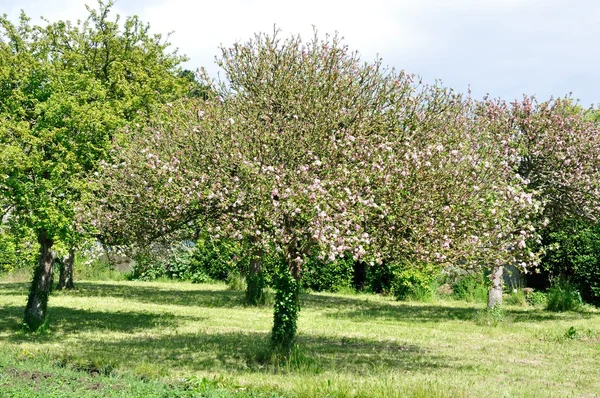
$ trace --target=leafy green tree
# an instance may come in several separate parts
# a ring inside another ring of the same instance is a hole
[[[123,139],[118,130],[151,110],[155,104],[171,100],[186,92],[188,84],[177,76],[182,57],[168,51],[168,43],[159,35],[149,35],[148,27],[136,17],[109,19],[112,3],[99,2],[98,10],[89,8],[89,16],[76,24],[60,21],[43,27],[32,25],[23,12],[18,23],[14,25],[5,15],[0,20],[0,168],[0,199],[11,208],[13,216],[36,232],[40,250],[25,314],[25,323],[30,330],[36,330],[44,323],[55,257],[53,246],[59,240],[74,248],[84,231],[88,220],[77,219],[76,211],[87,188],[87,177],[96,170],[99,161],[106,158],[113,143]]]

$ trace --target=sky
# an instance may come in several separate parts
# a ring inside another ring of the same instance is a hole
[[[310,0],[295,1],[277,0],[117,0],[113,11],[123,16],[136,15],[150,24],[154,33],[171,33],[170,42],[191,59],[184,66],[193,70],[204,66],[212,77],[217,77],[218,69],[214,61],[219,52],[219,47],[250,39],[257,32],[272,32],[275,24],[285,36],[300,34],[304,38],[311,39],[314,25],[321,35],[338,32],[350,49],[358,51],[366,62],[380,56],[386,65],[421,76],[426,83],[438,80],[460,92],[470,91],[476,99],[487,95],[508,100],[520,99],[524,94],[534,95],[540,100],[570,95],[586,106],[600,104],[600,0],[370,0],[366,1]],[[85,4],[96,6],[95,0],[0,0],[0,12],[15,20],[22,8],[35,22],[43,23],[38,17],[43,16],[51,21],[84,18],[87,13]]]

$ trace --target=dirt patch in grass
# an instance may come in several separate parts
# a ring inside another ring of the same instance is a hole
[[[86,387],[88,390],[92,390],[95,391],[104,389],[105,385],[101,383],[95,382],[97,383],[92,383],[87,385]]]
[[[40,382],[49,378],[55,377],[56,375],[49,373],[44,372],[23,370],[19,370],[15,368],[7,368],[4,372],[8,375],[15,378],[19,378],[25,380],[30,380],[36,382]]]

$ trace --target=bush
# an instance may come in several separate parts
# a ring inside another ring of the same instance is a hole
[[[581,308],[582,304],[583,304],[581,296],[575,285],[571,281],[563,280],[559,280],[556,284],[549,289],[547,296],[547,310],[559,312],[568,311],[575,311]]]
[[[13,239],[7,234],[0,230],[0,273],[5,272],[9,272],[14,270],[17,263],[17,254],[15,245]]]
[[[156,245],[142,251],[138,251],[134,256],[135,265],[129,279],[150,280],[154,280],[162,278],[166,278],[184,280],[192,280],[197,277],[198,270],[194,266],[193,257],[196,250],[192,242],[183,242],[170,246]]]
[[[203,233],[195,243],[195,248],[191,264],[192,274],[200,274],[213,280],[226,281],[230,273],[236,273],[244,275],[249,264],[249,258],[245,254],[247,251],[242,242],[229,239],[221,239],[217,240],[211,239],[207,233]]]
[[[455,298],[469,302],[487,302],[488,296],[489,284],[482,273],[475,275],[464,275],[453,284],[452,287]]]
[[[236,291],[245,291],[246,289],[246,279],[241,274],[237,273],[230,273],[227,278],[227,285],[229,290]]]
[[[382,264],[367,265],[366,268],[364,286],[364,290],[374,293],[378,293],[389,294],[392,289],[392,284],[396,272],[399,272],[400,263],[396,262],[385,262]]]
[[[78,255],[75,260],[74,267],[74,280],[122,280],[126,279],[126,274],[115,269],[112,266],[104,257],[97,258],[89,261],[81,261],[85,259]],[[55,275],[55,280],[58,280],[58,274]],[[55,272],[60,272],[56,266]]]
[[[320,260],[315,256],[307,259],[304,265],[304,272],[302,278],[302,284],[303,288],[318,291],[328,291],[335,292],[341,289],[346,289],[353,285],[354,261],[352,258],[339,258],[332,261]]]
[[[570,280],[581,294],[584,301],[600,306],[600,224],[586,222],[579,220],[568,220],[553,227],[544,238],[544,244],[549,248],[542,261],[542,265],[549,278],[565,278]]]
[[[529,305],[536,306],[545,306],[547,303],[547,297],[545,293],[536,291],[534,291],[526,295],[526,299]]]
[[[227,282],[229,275],[234,274],[245,275],[249,261],[247,257],[243,255],[245,248],[241,242],[226,239],[214,240],[210,239],[207,234],[203,234],[196,242],[184,241],[170,246],[160,245],[155,245],[145,250],[137,252],[134,257],[135,263],[133,272],[130,276],[131,279],[150,280],[165,278],[191,281],[195,283],[204,283],[214,280]]]
[[[396,299],[401,300],[411,299],[419,301],[430,301],[436,297],[438,283],[437,282],[440,275],[439,271],[432,265],[414,265],[404,264],[397,267],[394,273],[391,290]]]
[[[194,276],[196,272],[193,266],[193,258],[195,251],[195,247],[189,242],[175,246],[171,249],[166,263],[164,267],[166,276],[172,279],[187,280],[191,280]]]
[[[523,291],[515,289],[515,290],[511,292],[506,300],[506,305],[524,306],[528,305],[528,302],[527,297]]]
[[[166,272],[167,264],[165,260],[159,256],[156,249],[147,249],[149,250],[139,251],[133,256],[134,264],[132,273],[127,277],[131,279],[136,280],[152,281],[166,276]]]

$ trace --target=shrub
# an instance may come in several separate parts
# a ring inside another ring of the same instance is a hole
[[[315,256],[307,259],[304,265],[304,271],[302,279],[302,287],[316,291],[329,291],[333,292],[348,288],[353,285],[354,264],[354,260],[350,257],[334,259],[334,261],[320,260]]]
[[[516,289],[511,292],[506,300],[506,304],[511,305],[520,306],[524,306],[528,305],[527,297],[526,297],[525,293],[521,290]]]
[[[542,260],[542,265],[550,278],[560,277],[569,279],[575,286],[585,301],[600,306],[600,224],[575,220],[568,220],[553,227],[544,238],[544,243],[549,249]]]
[[[227,281],[230,274],[245,275],[249,262],[247,256],[243,255],[245,246],[240,242],[226,239],[212,240],[204,233],[196,242],[186,241],[167,246],[158,244],[144,250],[139,251],[134,255],[135,264],[130,279],[155,280],[161,278],[167,278],[179,280],[187,280],[197,283],[205,283],[212,280]]]
[[[0,230],[0,272],[9,272],[14,270],[17,262],[17,254],[15,245],[13,241],[9,235]]]
[[[126,279],[126,274],[115,269],[109,263],[104,257],[97,258],[93,260],[86,261],[82,256],[76,256],[74,267],[74,280],[122,280]],[[55,269],[55,273],[60,270]],[[54,277],[58,280],[58,275]]]
[[[191,280],[195,274],[195,270],[193,266],[193,258],[195,251],[194,245],[189,242],[184,242],[183,244],[177,245],[171,249],[165,265],[166,276],[172,279],[187,280]]]
[[[483,274],[478,274],[476,275],[467,275],[463,276],[452,285],[453,293],[455,298],[469,302],[487,302],[489,288],[488,283]]]
[[[383,264],[367,265],[366,267],[364,288],[367,292],[388,294],[391,291],[395,273],[399,271],[400,264],[397,262],[384,262]]]
[[[193,280],[197,275],[198,271],[194,266],[194,254],[196,250],[194,244],[190,242],[182,242],[171,246],[155,245],[145,250],[141,250],[134,254],[135,265],[129,279],[152,280],[166,278],[184,280]]]
[[[207,283],[211,282],[212,279],[202,270],[196,270],[192,275],[190,279],[191,283]]]
[[[428,301],[436,297],[437,281],[440,275],[436,268],[432,265],[418,265],[402,264],[395,270],[391,288],[393,295],[399,300],[411,299],[419,301]]]
[[[233,272],[228,275],[227,280],[227,285],[229,290],[236,291],[242,291],[246,290],[246,281],[245,277],[238,273]]]
[[[134,264],[132,273],[129,276],[130,279],[136,279],[149,281],[158,279],[166,276],[166,271],[167,265],[165,261],[158,256],[157,250],[147,249],[149,250],[139,251],[133,256]]]
[[[198,273],[207,276],[211,279],[221,281],[226,281],[230,273],[245,274],[250,260],[245,255],[245,248],[242,242],[229,239],[212,240],[206,233],[202,233],[195,243],[195,248],[191,265],[194,273]]]
[[[532,291],[534,292],[529,293],[526,295],[526,299],[529,305],[536,306],[545,306],[547,303],[547,297],[545,293],[536,291]]]
[[[559,280],[556,284],[549,289],[547,296],[547,310],[559,312],[568,311],[575,311],[581,308],[582,303],[583,304],[581,296],[575,285],[571,281],[563,280]]]

